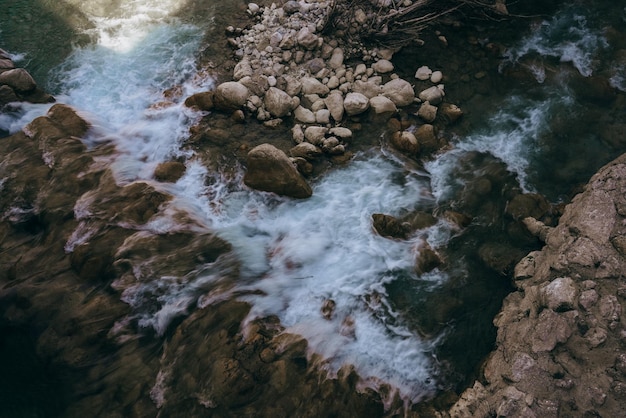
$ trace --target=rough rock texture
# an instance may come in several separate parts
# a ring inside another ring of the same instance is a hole
[[[286,154],[270,144],[262,144],[249,151],[247,159],[247,170],[243,180],[245,184],[255,189],[276,193],[282,195],[298,198],[306,198],[312,196],[312,191],[310,187]]]
[[[626,228],[626,153],[602,168],[590,181],[586,188],[567,206],[558,226],[551,228],[536,222],[525,221],[547,243],[542,250],[530,253],[516,266],[514,276],[518,290],[506,298],[501,311],[494,321],[498,328],[497,347],[487,360],[483,370],[484,383],[477,382],[464,392],[449,414],[454,417],[531,417],[590,416],[615,417],[624,415],[623,405],[626,400],[626,328],[622,322],[622,305],[626,296],[626,249],[623,245]]]

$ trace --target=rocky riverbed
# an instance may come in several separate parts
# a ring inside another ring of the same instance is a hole
[[[489,356],[473,384],[459,396],[449,389],[431,402],[411,405],[387,383],[368,388],[351,365],[331,373],[324,357],[311,352],[305,338],[285,331],[277,316],[249,319],[250,304],[235,300],[241,265],[231,246],[178,205],[168,188],[188,170],[181,159],[159,164],[152,179],[120,184],[110,166],[117,150],[107,141],[90,148],[81,141],[92,127],[72,108],[59,104],[15,134],[0,141],[2,164],[1,238],[2,330],[28,348],[15,360],[4,358],[2,365],[31,372],[56,399],[47,412],[67,416],[177,416],[565,416],[620,416],[624,376],[621,302],[624,297],[624,156],[604,167],[565,210],[537,194],[522,192],[502,163],[495,160],[483,174],[459,193],[463,204],[394,217],[384,213],[372,214],[372,229],[391,240],[403,240],[443,219],[461,232],[481,217],[505,225],[506,239],[489,241],[477,249],[479,259],[493,270],[513,276],[515,288],[494,320],[498,333],[495,351]],[[188,97],[186,105],[211,113],[193,127],[186,146],[197,151],[206,166],[241,164],[247,168],[243,182],[252,188],[306,200],[313,192],[309,183],[322,173],[350,163],[353,153],[381,141],[381,134],[368,135],[368,127],[382,125],[382,139],[412,166],[452,146],[445,132],[463,120],[463,110],[448,101],[450,77],[447,71],[425,61],[398,76],[393,60],[398,52],[382,48],[357,48],[358,57],[340,40],[321,32],[331,2],[292,1],[279,5],[247,5],[250,26],[225,28],[238,63],[214,89]],[[0,90],[8,100],[51,101],[24,71],[16,71],[9,55],[4,53]],[[161,316],[162,326],[147,332],[138,305],[160,314],[159,304],[165,294],[193,282],[194,302],[174,308],[173,318]],[[428,315],[413,327],[424,336],[434,335],[462,302],[450,297],[437,306],[427,301]],[[419,275],[453,263],[445,248],[432,248],[424,241],[414,265]],[[617,92],[600,83],[592,101],[616,100]],[[155,289],[147,286],[153,273],[175,279],[167,288]],[[337,313],[335,300],[320,300],[319,315],[330,319]],[[14,399],[6,405],[7,416],[20,416],[26,402]],[[459,162],[469,166],[491,158],[475,151]],[[33,386],[26,382],[7,391],[16,398]],[[484,201],[492,193],[504,196],[495,204]],[[348,317],[342,329],[347,335],[354,332]],[[164,230],[162,225],[176,221],[176,230]],[[444,45],[446,38],[440,33],[432,39]],[[524,247],[538,248],[546,246],[525,256]],[[368,9],[354,18],[367,19]],[[477,84],[485,76],[474,72]],[[514,236],[518,247],[507,244]]]

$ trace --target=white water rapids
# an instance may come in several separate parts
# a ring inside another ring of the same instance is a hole
[[[98,40],[90,46],[79,48],[50,76],[60,102],[74,106],[94,127],[86,141],[91,146],[104,141],[114,143],[118,152],[112,167],[119,184],[151,179],[156,164],[180,156],[189,157],[187,174],[168,189],[177,204],[189,211],[207,227],[232,244],[244,270],[238,289],[252,305],[251,316],[277,315],[288,330],[305,336],[312,350],[327,359],[332,371],[351,363],[364,380],[376,386],[380,381],[392,384],[411,400],[417,400],[436,389],[437,362],[432,353],[438,338],[426,341],[417,336],[387,301],[385,284],[394,280],[399,272],[437,287],[448,278],[438,270],[418,278],[413,269],[418,246],[425,240],[437,249],[455,232],[443,221],[404,242],[380,238],[371,228],[372,213],[398,215],[429,207],[447,199],[455,181],[449,173],[460,155],[469,151],[489,152],[506,163],[525,189],[533,190],[526,177],[536,138],[548,128],[545,118],[554,106],[568,106],[567,99],[556,97],[530,104],[514,96],[498,114],[491,117],[491,129],[460,140],[454,149],[427,164],[428,173],[411,168],[379,149],[359,156],[345,168],[334,170],[313,182],[313,197],[304,201],[292,201],[249,190],[238,181],[226,188],[223,183],[206,186],[207,172],[188,151],[180,150],[190,127],[201,115],[184,107],[182,101],[191,94],[212,88],[213,81],[196,74],[195,57],[203,37],[203,29],[168,17],[179,8],[177,1],[136,1],[120,1],[114,17],[87,5],[84,10],[94,25],[89,34]],[[193,305],[210,303],[209,299],[180,287],[160,300],[161,309],[150,317],[142,317],[142,324],[163,332],[171,319]],[[584,76],[590,70],[586,36],[577,42],[560,47],[528,40],[571,61]],[[14,133],[49,106],[23,105],[21,114],[0,116],[2,127]],[[182,87],[181,95],[165,107],[152,106],[163,99],[163,91],[173,87]],[[325,301],[332,299],[336,305],[334,316],[328,321],[319,312]],[[168,278],[152,277],[154,286],[167,286]],[[521,46],[512,58],[526,54],[529,48]],[[132,289],[123,297],[133,301]],[[545,33],[542,25],[535,36]],[[194,280],[214,280],[210,276]]]

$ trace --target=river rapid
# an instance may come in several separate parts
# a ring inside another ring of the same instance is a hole
[[[277,318],[288,333],[304,336],[309,349],[330,376],[351,364],[360,378],[359,388],[391,387],[407,404],[421,402],[441,393],[459,391],[476,376],[478,365],[493,347],[496,333],[491,323],[510,287],[511,264],[541,244],[521,231],[508,203],[518,194],[540,194],[555,208],[571,199],[576,190],[601,166],[626,150],[625,98],[626,86],[626,8],[607,1],[565,2],[553,15],[530,18],[504,29],[496,23],[478,23],[459,30],[443,26],[450,46],[431,56],[426,48],[407,48],[394,58],[397,69],[407,79],[421,64],[442,70],[446,76],[446,99],[466,111],[461,123],[444,128],[450,146],[424,161],[412,161],[389,148],[385,126],[366,125],[350,163],[331,166],[312,179],[313,197],[300,202],[248,189],[241,181],[243,169],[232,161],[220,168],[218,150],[189,146],[190,128],[208,115],[184,107],[185,97],[214,88],[218,72],[200,68],[202,64],[223,62],[211,44],[222,24],[242,13],[245,2],[118,0],[105,7],[98,1],[0,0],[0,47],[8,50],[17,64],[26,68],[58,101],[74,107],[93,127],[83,140],[89,149],[113,145],[116,150],[108,162],[119,186],[144,181],[174,197],[170,206],[192,218],[199,232],[211,231],[231,245],[239,268],[234,276],[228,263],[213,262],[179,276],[159,275],[145,259],[132,266],[144,279],[130,287],[116,280],[110,283],[131,310],[117,321],[114,333],[119,341],[144,333],[166,342],[180,322],[197,310],[210,308],[232,298],[249,303],[251,308],[241,325],[243,335],[256,318]],[[400,217],[414,212],[441,213],[447,211],[471,215],[473,221],[464,229],[444,217],[405,240],[389,240],[373,232],[371,215],[378,212]],[[0,138],[18,132],[37,116],[46,114],[51,105],[19,104],[0,112]],[[31,405],[16,400],[14,416],[42,416],[62,408],[37,387]],[[68,254],[98,233],[76,206],[77,228],[63,245]],[[158,184],[152,174],[159,163],[174,160],[185,162],[187,172],[174,184]],[[444,265],[424,274],[415,273],[415,258],[425,242],[444,256]],[[147,231],[165,233],[180,230],[174,211],[158,216],[146,225]],[[257,142],[287,133],[267,130],[253,121],[249,126]],[[3,344],[4,355],[19,358],[20,341]],[[329,299],[335,304],[331,319],[319,313]],[[156,404],[166,387],[155,382],[152,393]],[[13,392],[32,389],[26,376]],[[97,204],[87,196],[82,201],[87,212]],[[11,388],[11,378],[3,374],[1,388]],[[202,345],[202,335],[194,335],[190,344]],[[558,218],[558,209],[550,209],[551,222]]]

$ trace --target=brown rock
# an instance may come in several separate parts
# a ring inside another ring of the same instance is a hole
[[[204,111],[211,111],[214,107],[214,91],[208,91],[206,92],[197,93],[189,97],[185,101],[185,106],[192,108],[194,107]]]
[[[427,273],[433,270],[443,264],[442,260],[438,253],[431,248],[426,242],[418,248],[418,253],[416,257],[415,268],[416,274],[421,275]]]
[[[28,93],[32,91],[38,86],[32,77],[25,69],[21,68],[16,68],[18,69],[13,69],[0,73],[0,85],[7,85],[17,92],[20,93]]]
[[[244,183],[248,186],[255,189],[264,191],[273,192],[277,194],[297,198],[306,198],[312,196],[312,191],[310,187],[286,154],[270,144],[263,144],[254,148],[248,153],[247,160],[247,169],[244,179]]]
[[[391,139],[391,144],[398,150],[406,153],[412,156],[416,156],[420,150],[420,145],[414,134],[408,131],[397,131],[392,134]]]
[[[402,223],[396,218],[390,215],[382,214],[373,214],[372,217],[374,230],[375,229],[381,236],[389,238],[407,239],[410,232],[410,227],[406,224]]]
[[[164,162],[158,165],[155,171],[154,175],[156,180],[164,182],[175,182],[181,178],[185,172],[186,168],[184,164],[180,162],[174,161]]]
[[[56,104],[50,108],[47,115],[56,125],[61,127],[64,132],[70,136],[83,137],[86,133],[91,125],[79,116],[78,116],[75,110],[68,106],[63,104]]]

